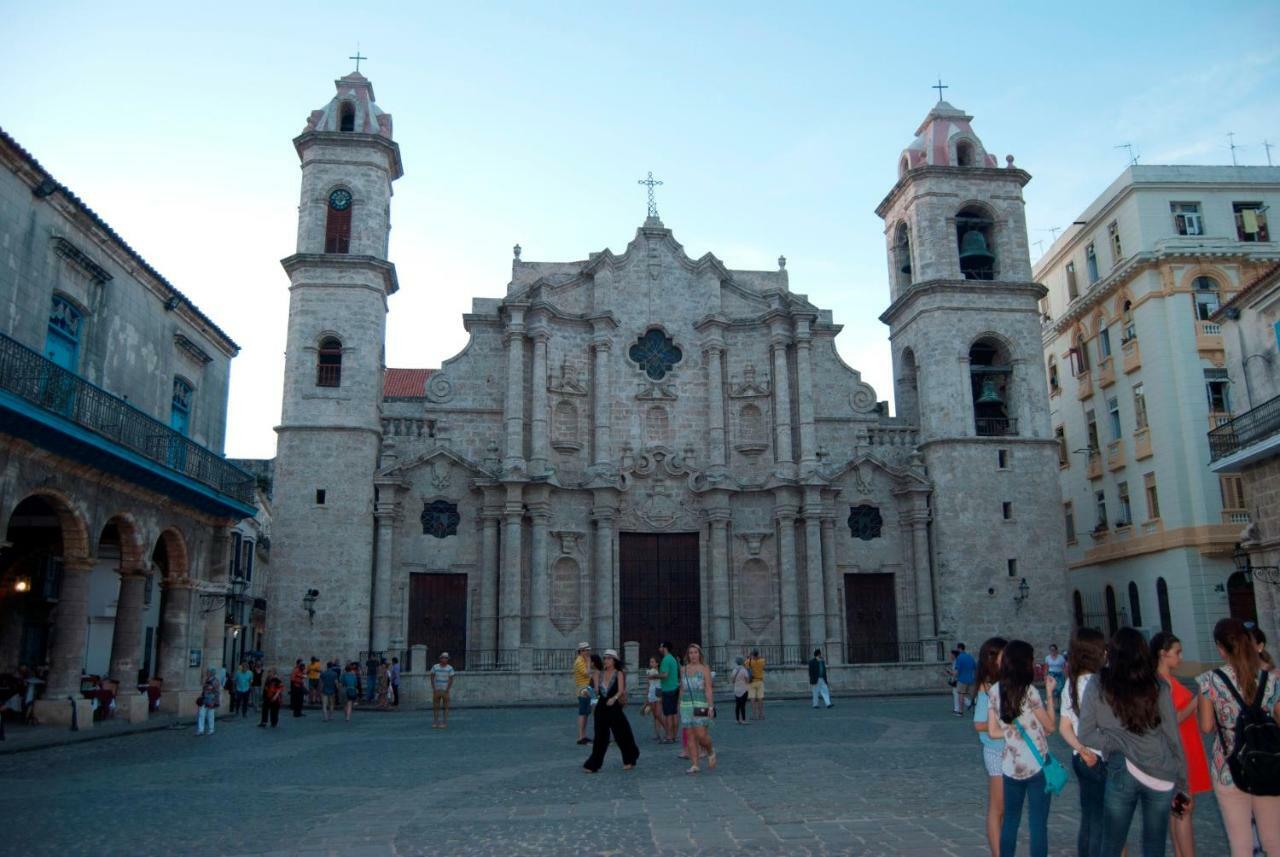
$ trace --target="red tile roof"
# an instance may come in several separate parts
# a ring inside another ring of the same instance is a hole
[[[425,382],[435,370],[429,369],[397,368],[386,368],[384,375],[384,398],[425,398]]]

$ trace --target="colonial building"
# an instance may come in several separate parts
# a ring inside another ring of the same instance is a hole
[[[253,510],[253,479],[221,458],[230,361],[237,345],[77,197],[8,136],[0,132],[0,394],[0,518],[5,529],[0,546],[0,669],[49,667],[40,716],[47,721],[69,718],[68,696],[78,700],[80,725],[90,722],[80,691],[85,674],[116,678],[126,691],[148,675],[163,677],[165,707],[191,706],[203,666],[220,666],[224,646],[228,528]],[[132,692],[120,698],[126,708],[138,699]]]
[[[1237,293],[1211,319],[1221,324],[1229,378],[1236,393],[1236,413],[1232,419],[1208,432],[1211,470],[1225,478],[1238,478],[1243,497],[1236,501],[1250,513],[1251,523],[1238,537],[1241,543],[1232,554],[1237,571],[1228,587],[1229,595],[1242,603],[1231,605],[1231,613],[1247,616],[1251,607],[1256,607],[1256,619],[1270,641],[1280,640],[1280,416],[1280,262],[1275,263]],[[1248,595],[1255,596],[1256,604],[1249,604]],[[1270,642],[1272,652],[1278,643]]]
[[[1050,289],[1043,303],[1044,345],[1054,429],[1058,444],[1065,530],[1075,621],[1110,629],[1126,624],[1178,633],[1191,663],[1216,659],[1210,632],[1217,619],[1237,609],[1251,619],[1253,596],[1245,575],[1237,575],[1230,555],[1250,517],[1237,475],[1211,473],[1206,431],[1230,420],[1244,395],[1225,365],[1223,330],[1214,316],[1220,306],[1280,256],[1267,224],[1268,207],[1280,202],[1280,168],[1134,165],[1129,168],[1078,217],[1038,263],[1036,277]]]
[[[878,213],[885,218],[894,282],[888,311],[900,409],[896,418],[834,349],[839,324],[791,287],[783,257],[774,271],[736,270],[710,253],[690,258],[651,202],[647,217],[621,253],[604,249],[570,261],[530,261],[517,245],[504,295],[477,299],[463,320],[471,341],[434,369],[383,368],[385,317],[399,282],[386,256],[392,184],[402,173],[401,152],[367,78],[353,72],[293,142],[303,164],[298,245],[284,262],[291,293],[283,405],[276,465],[268,659],[277,664],[308,654],[350,657],[360,651],[447,650],[466,672],[529,673],[568,665],[562,656],[584,638],[601,648],[635,642],[646,657],[662,639],[702,642],[718,665],[747,645],[760,645],[775,664],[801,664],[819,646],[839,665],[878,664],[863,680],[901,687],[935,682],[945,643],[1003,632],[1062,642],[1068,630],[1061,543],[1042,534],[1059,519],[1055,445],[1050,434],[1037,302],[1045,290],[1031,281],[1021,191],[1029,175],[988,155],[962,112],[941,103],[924,120]],[[548,692],[545,681],[514,685],[521,696]]]

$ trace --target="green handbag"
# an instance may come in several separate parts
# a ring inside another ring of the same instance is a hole
[[[1069,779],[1069,775],[1065,767],[1060,764],[1052,754],[1042,757],[1035,743],[1015,718],[1014,723],[1037,762],[1041,765],[1045,778],[1045,790],[1047,794],[1055,795],[1062,791]]]

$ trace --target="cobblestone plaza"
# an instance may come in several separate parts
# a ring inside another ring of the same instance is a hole
[[[969,722],[949,715],[949,700],[940,697],[840,698],[831,710],[813,710],[806,701],[770,702],[765,722],[735,727],[730,704],[722,706],[714,733],[719,755],[718,771],[687,776],[672,747],[657,748],[634,703],[628,710],[643,752],[636,770],[624,773],[615,749],[598,776],[580,772],[587,750],[573,744],[573,711],[543,708],[467,709],[454,712],[448,731],[432,729],[426,712],[357,713],[352,722],[323,722],[315,710],[299,721],[286,716],[276,731],[256,729],[252,721],[222,719],[213,738],[196,738],[192,729],[146,733],[5,756],[0,782],[10,796],[10,827],[4,853],[28,855],[371,855],[692,855],[696,854],[895,855],[986,857],[983,820],[985,785],[978,742]],[[1051,855],[1073,855],[1078,806],[1074,783],[1053,802],[1050,823]],[[1196,807],[1197,853],[1203,857],[1228,854],[1212,796]],[[1055,736],[1055,752],[1064,760],[1068,752]],[[1026,853],[1025,821],[1019,853]]]

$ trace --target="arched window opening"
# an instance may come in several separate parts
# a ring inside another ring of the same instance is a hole
[[[1199,276],[1194,279],[1193,284],[1197,320],[1207,323],[1220,307],[1219,286],[1214,278],[1207,276]]]
[[[317,376],[316,385],[323,387],[339,387],[341,383],[341,375],[343,354],[341,341],[335,337],[326,337],[320,343],[317,360]]]
[[[1138,586],[1135,582],[1130,582],[1128,586],[1128,594],[1133,627],[1142,627],[1142,616]]]
[[[1105,592],[1106,618],[1108,625],[1108,632],[1109,636],[1114,636],[1120,626],[1115,593],[1112,585],[1107,585]]]
[[[58,295],[54,295],[47,326],[46,345],[46,357],[62,368],[72,372],[78,369],[78,352],[80,337],[82,313],[73,303]]]
[[[901,159],[899,165],[899,178],[903,177],[909,170],[909,160],[905,154]]]
[[[991,218],[982,210],[974,206],[967,206],[956,215],[957,238],[961,273],[966,279],[987,280],[995,280],[996,266],[996,258],[994,252],[994,224]]]
[[[1073,594],[1073,611],[1075,627],[1078,628],[1083,627],[1085,619],[1083,600],[1080,592],[1077,589]]]
[[[961,141],[956,144],[956,165],[962,167],[968,167],[973,166],[974,154],[972,144],[966,141]]]
[[[342,132],[353,132],[355,124],[355,110],[354,105],[349,102],[343,102],[340,111],[340,121],[339,130]]]
[[[1159,617],[1161,630],[1168,633],[1172,633],[1172,627],[1171,614],[1168,589],[1165,579],[1162,577],[1157,579],[1157,596]]]
[[[899,223],[895,231],[894,240],[894,258],[895,278],[900,286],[904,287],[912,283],[912,261],[909,231],[906,223]]]
[[[348,253],[350,246],[352,195],[349,191],[341,188],[333,190],[328,198],[325,237],[325,253]]]
[[[977,436],[1004,436],[1017,434],[1016,419],[1010,417],[1010,393],[1012,373],[1011,359],[1001,345],[992,340],[983,338],[977,341],[971,348],[969,354],[971,385],[974,406],[975,428]]]

